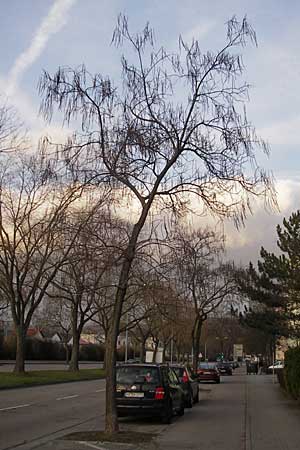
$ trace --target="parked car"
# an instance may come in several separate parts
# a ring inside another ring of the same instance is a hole
[[[117,412],[119,416],[149,415],[154,416],[159,416],[164,423],[170,423],[174,413],[180,416],[184,414],[185,396],[179,381],[174,371],[168,365],[152,364],[126,364],[121,364],[116,367],[116,400]]]
[[[199,402],[199,390],[198,377],[193,375],[190,369],[184,365],[176,364],[171,364],[170,366],[174,371],[178,378],[184,393],[185,397],[185,407],[192,408],[193,404]]]
[[[267,372],[269,374],[273,372],[273,370],[275,371],[279,369],[283,369],[284,367],[284,361],[279,360],[278,359],[275,363],[269,366],[268,365]]]
[[[218,369],[221,375],[232,375],[233,371],[232,367],[230,362],[224,361],[222,362],[218,362]]]
[[[235,361],[230,361],[231,364],[233,369],[239,368],[240,366],[238,362],[239,361],[233,360]]]
[[[217,365],[217,363],[213,362],[200,362],[198,368],[197,372],[198,380],[199,382],[208,381],[219,383],[220,383],[220,374]]]

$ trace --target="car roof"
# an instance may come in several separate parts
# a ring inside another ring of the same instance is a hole
[[[133,363],[119,362],[121,363],[117,363],[117,367],[153,367],[168,367],[168,365],[167,364],[149,363]]]

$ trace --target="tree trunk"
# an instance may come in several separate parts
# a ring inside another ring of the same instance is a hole
[[[159,341],[157,340],[155,341],[155,345],[154,349],[152,362],[156,362],[156,358],[158,349]]]
[[[143,363],[145,362],[145,340],[143,340],[140,345],[140,362]]]
[[[68,344],[66,341],[64,344],[65,349],[66,361],[67,366],[69,363],[70,357],[70,353]]]
[[[193,330],[192,338],[193,352],[193,370],[196,374],[198,367],[199,356],[200,348],[200,342],[202,326],[203,323],[200,318],[197,318]]]
[[[22,325],[20,325],[16,327],[16,359],[14,368],[14,372],[17,373],[24,373],[25,371],[25,343],[26,331]]]
[[[79,349],[80,335],[77,331],[74,335],[73,333],[73,342],[72,346],[71,357],[69,366],[69,370],[74,372],[79,371]]]
[[[105,428],[105,432],[108,434],[113,434],[119,431],[118,421],[116,409],[115,393],[116,381],[116,370],[115,366],[116,362],[116,345],[119,332],[119,327],[123,304],[125,300],[129,276],[133,260],[134,260],[137,241],[140,233],[143,227],[153,200],[153,197],[143,208],[139,221],[135,224],[126,250],[124,253],[124,260],[121,271],[117,290],[113,313],[112,317],[107,341],[105,362],[106,368],[106,405]]]

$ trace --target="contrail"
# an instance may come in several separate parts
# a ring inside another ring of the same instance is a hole
[[[23,73],[32,65],[42,52],[51,36],[59,31],[67,22],[67,14],[70,9],[77,0],[55,0],[47,16],[43,20],[41,24],[35,33],[29,47],[19,55],[9,73],[8,80],[7,92],[9,95],[13,94]]]

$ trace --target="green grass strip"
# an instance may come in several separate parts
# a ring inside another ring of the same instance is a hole
[[[61,383],[77,381],[100,379],[105,377],[105,373],[103,369],[82,369],[77,372],[70,372],[66,370],[51,370],[29,371],[24,374],[19,374],[4,372],[0,372],[0,389],[5,389],[21,387],[32,386]]]

